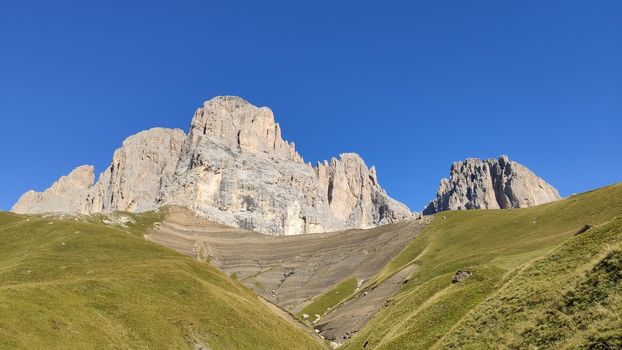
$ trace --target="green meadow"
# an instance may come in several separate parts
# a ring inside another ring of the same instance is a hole
[[[80,219],[17,215],[9,213],[0,213],[0,349],[185,349],[202,347],[206,349],[322,349],[323,345],[306,332],[293,326],[274,314],[249,290],[212,267],[145,240],[142,233],[159,218],[157,212],[131,216],[134,222],[126,225],[104,225],[104,215]]]
[[[346,345],[346,349],[513,348],[567,348],[588,347],[598,343],[599,336],[619,345],[620,315],[619,279],[591,288],[588,281],[599,281],[611,275],[600,264],[619,264],[621,235],[622,197],[621,183],[554,202],[525,209],[452,211],[435,214],[431,224],[404,249],[377,277],[375,283],[411,264],[416,264],[417,269],[387,305]],[[581,306],[558,310],[557,306],[573,294],[603,293],[602,300],[580,301]],[[452,277],[458,271],[470,271],[472,275],[459,283],[452,283]],[[579,235],[575,235],[586,223],[595,227]],[[595,320],[587,324],[577,324],[582,317]],[[605,324],[610,324],[613,329],[606,329]],[[549,311],[556,315],[549,318]],[[515,304],[505,302],[511,299]]]

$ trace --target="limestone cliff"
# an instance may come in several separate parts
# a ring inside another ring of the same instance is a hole
[[[445,210],[522,208],[554,201],[560,199],[558,191],[521,164],[509,160],[507,156],[502,156],[498,159],[489,159],[485,160],[470,158],[460,162],[454,162],[451,168],[449,179],[442,179],[435,199],[429,203],[423,214],[430,214]]]
[[[120,211],[140,212],[157,208],[156,200],[162,183],[171,177],[175,169],[185,135],[183,131],[176,129],[154,128],[128,137],[114,153],[111,165],[101,174],[97,182],[89,192],[80,211],[86,213]]]
[[[265,107],[258,108],[237,97],[218,97],[206,102],[194,115],[189,133],[183,145],[175,174],[162,188],[159,203],[174,204],[185,206],[220,222],[261,232],[285,235],[332,231],[341,229],[370,227],[410,216],[410,211],[404,206],[391,200],[377,187],[354,186],[354,182],[361,181],[362,167],[369,171],[360,157],[356,156],[358,166],[341,170],[340,179],[352,178],[353,187],[344,187],[341,191],[355,191],[349,196],[340,197],[336,202],[331,202],[332,191],[321,184],[323,180],[318,170],[304,163],[303,159],[295,150],[294,144],[283,140],[280,127],[275,121],[272,111]]]
[[[352,153],[341,154],[339,159],[332,158],[330,162],[318,163],[315,170],[323,190],[326,194],[331,211],[338,220],[345,221],[350,226],[367,228],[376,226],[380,223],[389,223],[401,219],[408,210],[404,205],[388,197],[378,183],[375,167],[368,169],[362,158],[358,154]]]
[[[269,108],[257,107],[238,97],[222,96],[207,101],[194,114],[188,135],[179,130],[156,128],[130,136],[114,154],[112,163],[99,177],[98,181],[91,186],[93,180],[92,167],[84,169],[90,170],[90,182],[82,181],[79,186],[73,186],[73,179],[68,186],[54,185],[43,193],[27,192],[12,209],[21,212],[72,212],[91,213],[121,210],[130,211],[145,211],[164,205],[173,204],[185,206],[211,219],[225,224],[275,235],[284,235],[331,231],[352,228],[368,228],[410,217],[411,213],[404,205],[388,197],[379,185],[374,168],[369,169],[357,154],[343,154],[340,158],[319,164],[314,168],[296,152],[294,144],[283,140],[280,127]]]
[[[40,193],[31,190],[23,194],[12,208],[12,212],[23,214],[27,213],[50,212],[79,212],[82,206],[83,201],[92,185],[94,178],[93,167],[84,165],[76,168],[67,175],[61,177],[47,189]]]

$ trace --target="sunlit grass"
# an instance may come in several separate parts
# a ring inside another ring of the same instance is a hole
[[[463,321],[476,307],[499,291],[504,286],[520,276],[530,263],[549,254],[569,239],[585,224],[596,225],[602,224],[622,213],[622,183],[555,202],[530,208],[511,210],[481,210],[444,212],[436,214],[431,224],[384,269],[375,279],[380,280],[398,271],[406,265],[414,263],[418,265],[416,272],[387,306],[346,345],[346,349],[361,349],[364,344],[366,349],[427,349],[451,338]],[[467,270],[474,273],[462,283],[452,284],[451,278],[457,270]]]
[[[145,229],[161,218],[161,213],[154,212],[139,215],[128,214],[133,221],[123,225],[105,225],[103,215],[77,219],[18,215],[0,212],[0,334],[0,349],[81,349],[108,348],[139,349],[187,349],[197,345],[205,345],[212,349],[319,349],[323,346],[304,331],[295,328],[268,310],[253,293],[214,268],[145,240],[143,234]]]

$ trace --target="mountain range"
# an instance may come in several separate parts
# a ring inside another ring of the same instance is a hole
[[[16,213],[45,213],[56,212],[90,214],[118,211],[142,212],[168,205],[176,205],[186,207],[215,222],[272,235],[290,235],[371,228],[420,215],[389,196],[380,185],[375,167],[369,167],[357,153],[343,153],[337,158],[311,165],[296,151],[294,143],[282,139],[280,126],[269,108],[255,106],[240,97],[220,96],[206,101],[195,111],[187,134],[178,129],[153,128],[128,137],[114,153],[111,164],[95,180],[94,167],[86,165],[80,166],[58,180],[43,192],[27,191],[10,210]],[[436,197],[422,213],[431,214],[442,210],[519,208],[551,202],[560,198],[557,190],[520,164],[502,156],[497,160],[470,159],[452,164],[450,178],[442,180]]]
[[[0,349],[276,349],[609,349],[622,348],[622,298],[619,292],[622,281],[622,183],[562,198],[557,190],[524,166],[502,155],[495,159],[470,158],[452,163],[448,178],[441,179],[437,194],[420,214],[390,197],[380,185],[376,169],[353,152],[313,165],[305,162],[292,143],[284,140],[271,110],[265,107],[257,107],[238,97],[220,96],[207,101],[194,114],[188,131],[154,128],[129,136],[113,154],[111,165],[96,177],[93,166],[80,165],[42,192],[29,191],[22,195],[11,211],[0,213]]]

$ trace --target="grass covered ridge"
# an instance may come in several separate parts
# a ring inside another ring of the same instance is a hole
[[[574,239],[574,234],[585,224],[600,225],[622,214],[622,183],[575,196],[556,202],[529,208],[512,210],[479,210],[444,212],[436,214],[431,224],[380,273],[379,280],[399,270],[404,266],[414,263],[418,265],[417,271],[392,299],[349,343],[345,344],[345,349],[426,349],[434,347],[445,348],[458,343],[452,341],[454,335],[460,337],[458,330],[469,316],[483,303],[496,295],[506,286],[521,278],[532,262],[546,256],[569,239]],[[451,283],[452,277],[457,270],[467,270],[474,274],[458,284]],[[497,337],[491,336],[488,343],[482,342],[472,348],[490,347],[495,345]],[[475,321],[477,332],[470,334],[474,338],[482,324]],[[500,322],[495,318],[491,322]],[[589,235],[593,229],[584,234]]]
[[[159,218],[159,214],[131,215],[133,221],[125,225],[103,225],[97,217],[90,221],[0,213],[0,340],[0,348],[13,349],[27,348],[64,349],[122,348],[143,349],[187,349],[199,344],[215,349],[322,349],[323,345],[304,331],[296,328],[274,314],[250,291],[214,268],[145,240],[141,234]]]

